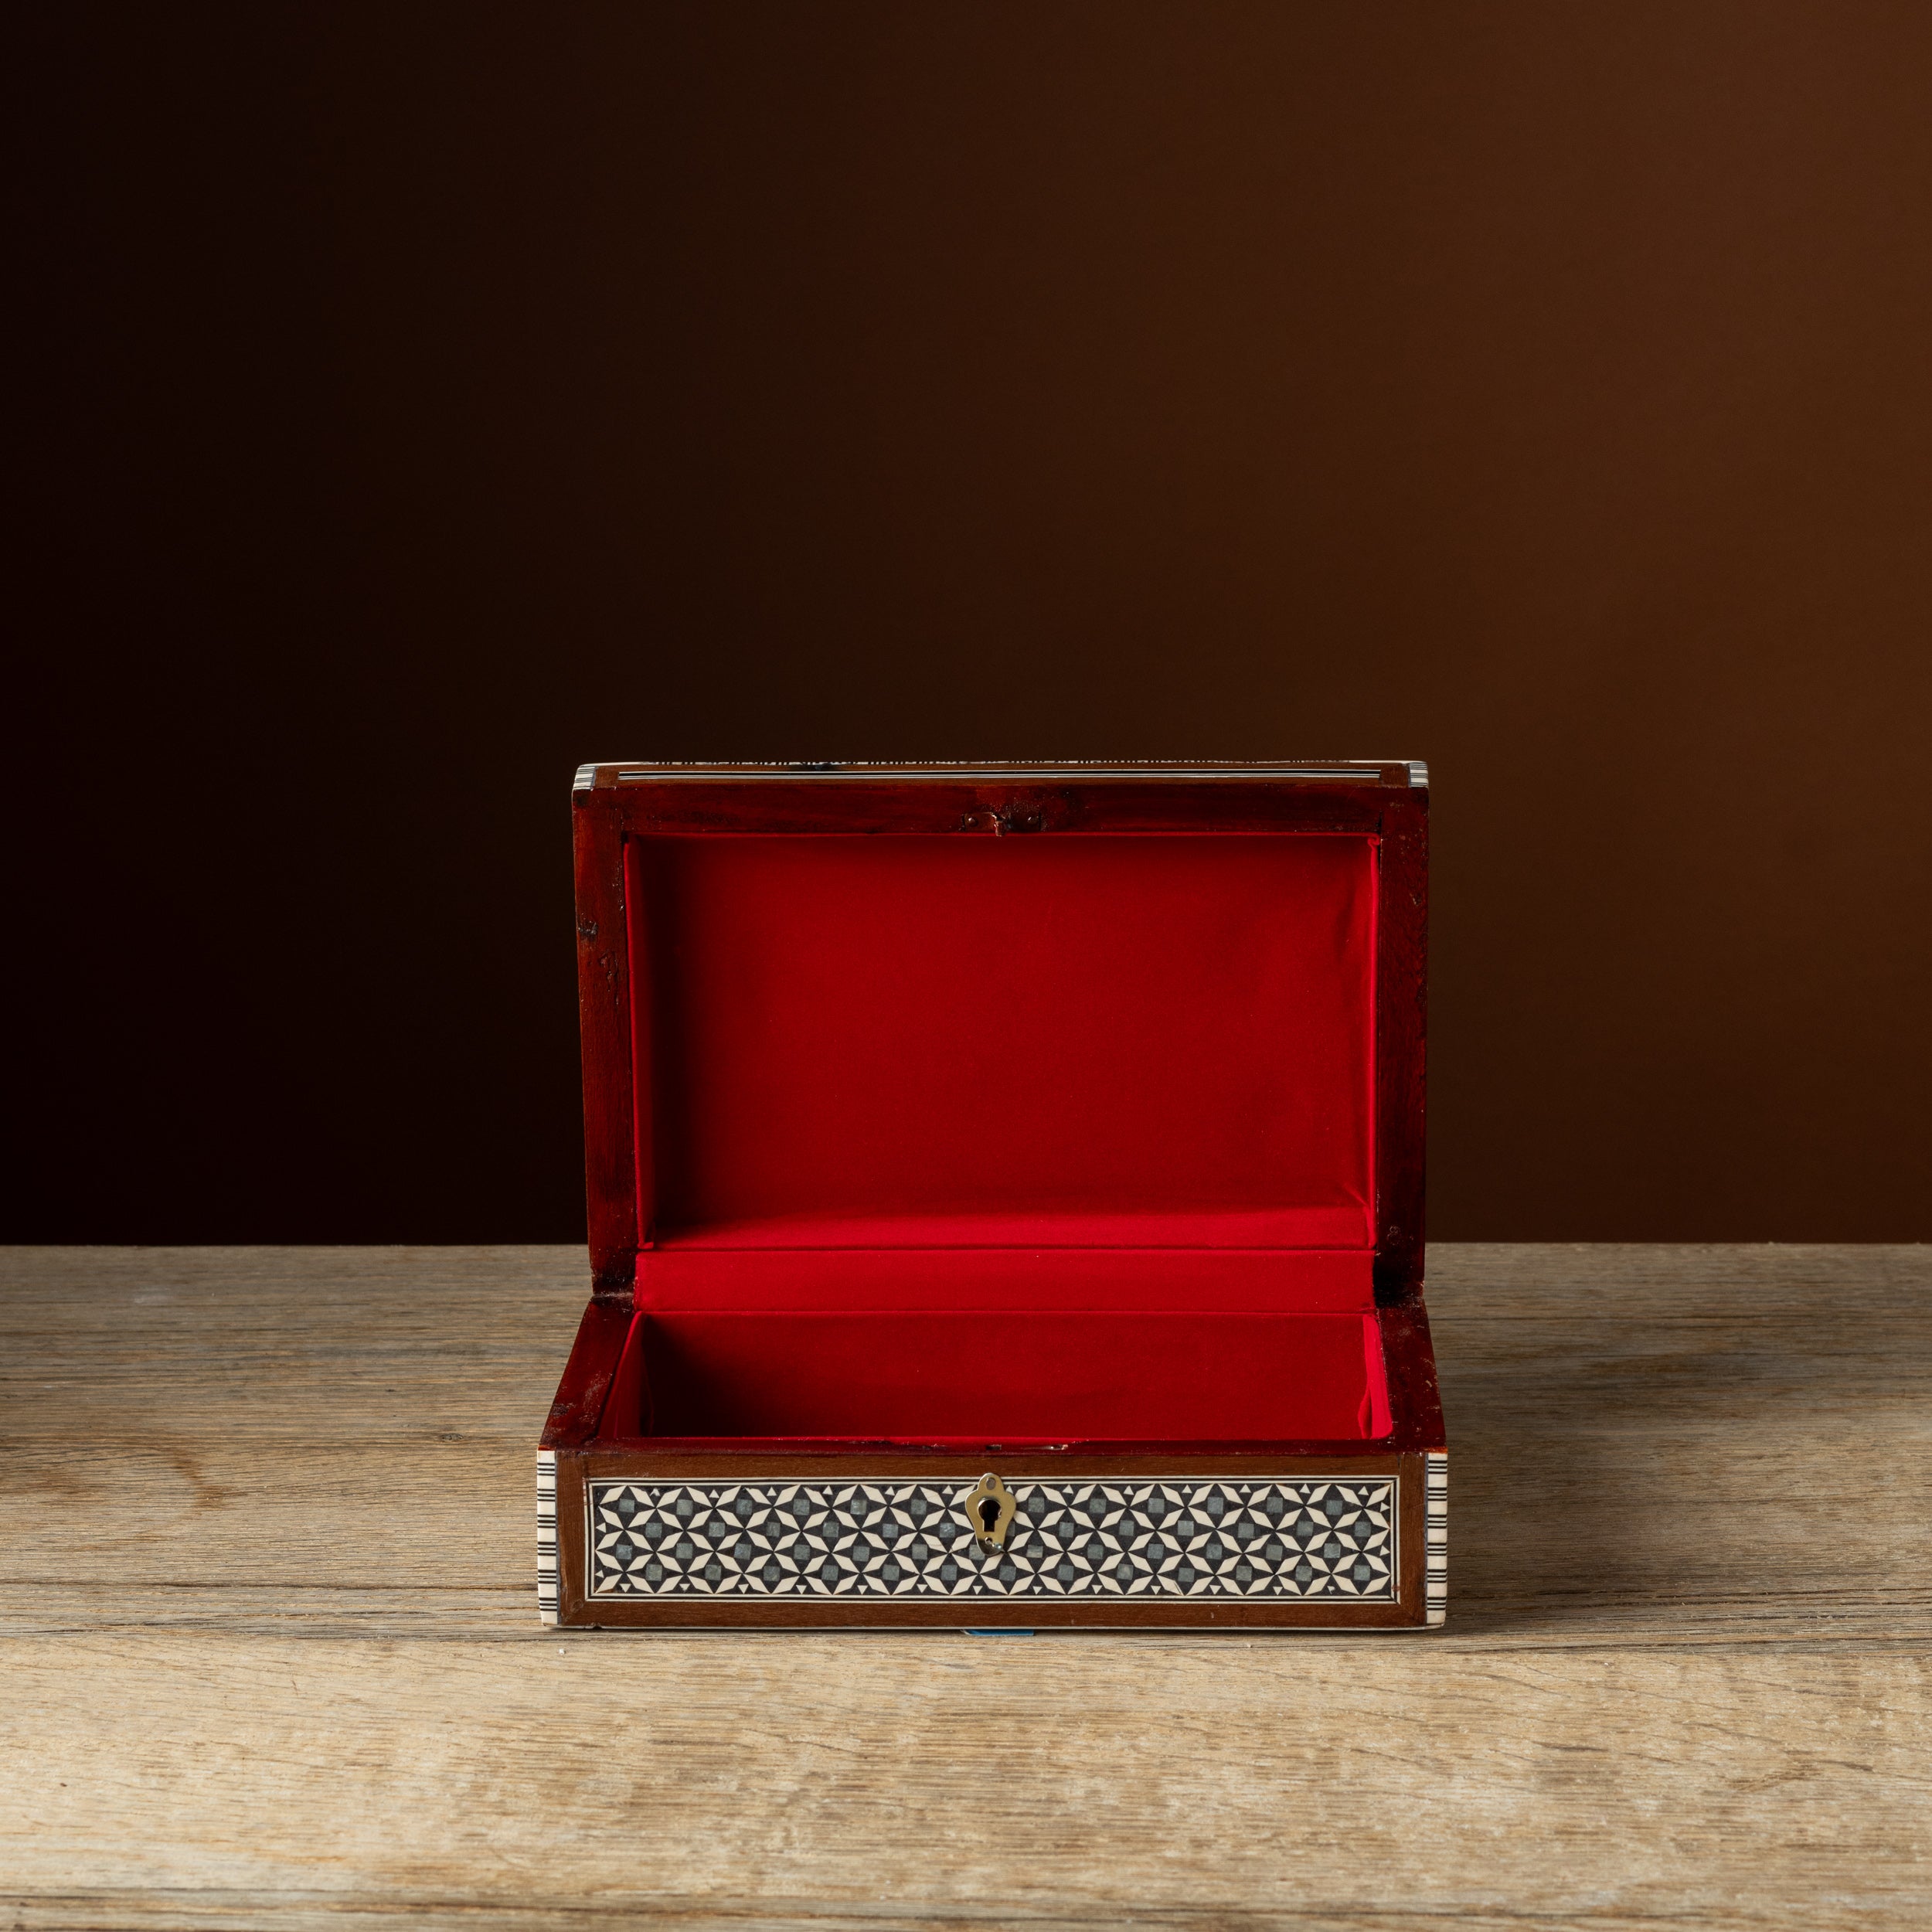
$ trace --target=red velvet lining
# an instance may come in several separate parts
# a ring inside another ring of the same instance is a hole
[[[992,1444],[1089,1440],[1362,1440],[1386,1434],[1391,1426],[1378,1321],[1373,1315],[1202,1313],[1200,1310],[866,1311],[779,1311],[770,1308],[642,1313],[636,1318],[602,1434],[735,1439],[811,1438]]]
[[[638,1305],[655,1313],[764,1308],[827,1311],[944,1310],[1198,1310],[1201,1311],[1364,1312],[1373,1308],[1371,1255],[1359,1250],[1053,1249],[1023,1250],[978,1248],[780,1250],[675,1247],[641,1256],[635,1291]]]
[[[1265,1240],[1294,1245],[1297,1214],[1323,1218],[1321,1239],[1370,1245],[1374,841],[1358,836],[923,837],[709,835],[632,841],[628,851],[638,1048],[649,1070],[638,1144],[655,1153],[640,1183],[659,1233],[807,1217],[845,1223],[940,1218],[1285,1217]]]
[[[1388,1433],[1388,1397],[1371,1284],[1375,840],[1361,836],[927,837],[713,835],[633,840],[626,873],[639,1098],[640,1199],[655,1208],[635,1281],[638,1313],[602,1429],[605,1437],[954,1441],[1362,1440]]]
[[[1366,1204],[1353,1203],[1226,1213],[996,1214],[943,1216],[774,1216],[738,1222],[717,1222],[661,1231],[655,1245],[660,1250],[949,1248],[1004,1249],[1294,1250],[1308,1247],[1367,1248],[1372,1239]]]

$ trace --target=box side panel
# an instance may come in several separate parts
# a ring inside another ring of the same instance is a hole
[[[1420,1301],[1379,1311],[1393,1439],[1389,1447],[1404,1451],[1441,1451],[1446,1445],[1445,1427],[1428,1316]]]
[[[634,1078],[628,937],[625,918],[621,820],[611,793],[585,789],[572,794],[589,1246],[594,1282],[600,1287],[628,1288],[651,1209],[639,1197],[639,1176],[649,1168],[639,1157]]]
[[[1389,794],[1383,809],[1376,908],[1375,1045],[1375,1216],[1377,1301],[1392,1306],[1420,1300],[1424,1266],[1427,881],[1427,792],[1417,790]]]
[[[597,1435],[631,1329],[634,1314],[628,1299],[599,1296],[587,1304],[542,1434],[541,1447],[553,1450],[587,1444]]]

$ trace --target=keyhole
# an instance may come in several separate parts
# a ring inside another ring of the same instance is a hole
[[[977,1508],[986,1534],[990,1536],[995,1529],[1001,1512],[1001,1504],[996,1498],[988,1497],[981,1499]]]

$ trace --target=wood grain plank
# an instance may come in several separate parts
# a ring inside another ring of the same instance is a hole
[[[177,1634],[72,1638],[14,1649],[0,1749],[35,1774],[9,1794],[0,1863],[23,1892],[70,1885],[77,1865],[102,1889],[199,1886],[271,1896],[284,1886],[472,1893],[485,1900],[596,1896],[641,1907],[662,1900],[808,1900],[838,1907],[889,1899],[927,1912],[964,1900],[1019,1912],[1113,1917],[1148,1898],[1173,1906],[1376,1914],[1394,1883],[1438,1909],[1676,1915],[1747,1903],[1768,1918],[1798,1897],[1832,1922],[1932,1904],[1923,1856],[1927,1793],[1922,1702],[1902,1701],[1894,1660],[1869,1655],[1467,1655],[1393,1639],[1377,1653],[1284,1641],[1136,1652],[1122,1641],[991,1644],[910,1639],[502,1645],[310,1641]],[[77,1681],[113,1687],[111,1698],[76,1699]]]
[[[1932,1910],[1924,1503],[1932,1458],[1932,1259],[1923,1249],[1437,1249],[1429,1287],[1452,1451],[1452,1624],[1440,1637],[779,1635],[558,1634],[535,1624],[529,1492],[534,1440],[583,1302],[582,1250],[24,1250],[0,1255],[0,1377],[10,1481],[0,1494],[0,1899],[22,1927],[376,1924],[428,1916],[483,1926],[987,1926],[1366,1927],[1441,1919],[1464,1926],[1910,1925]]]

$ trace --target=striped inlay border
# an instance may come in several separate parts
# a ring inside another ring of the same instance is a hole
[[[1427,1625],[1440,1626],[1446,1623],[1447,1603],[1448,1522],[1447,1457],[1445,1452],[1428,1452],[1425,1458],[1424,1494],[1425,1609]]]
[[[537,1593],[539,1617],[543,1624],[555,1626],[558,1621],[560,1600],[556,1457],[554,1451],[539,1451],[537,1458]]]

